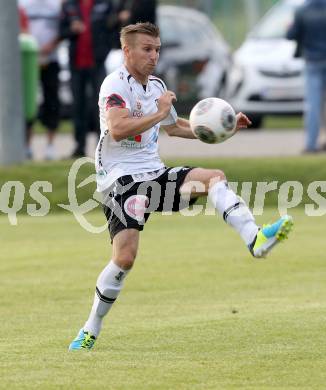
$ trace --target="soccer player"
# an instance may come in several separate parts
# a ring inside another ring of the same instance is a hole
[[[91,349],[101,330],[103,319],[119,295],[126,277],[133,265],[137,254],[139,239],[139,234],[152,211],[177,211],[194,203],[198,196],[207,195],[223,219],[238,232],[254,257],[263,257],[278,243],[286,238],[292,226],[292,219],[288,216],[283,217],[273,224],[260,228],[256,224],[253,215],[243,201],[229,188],[225,175],[221,170],[185,167],[169,168],[163,164],[158,154],[158,137],[160,126],[171,136],[195,139],[187,120],[178,118],[172,104],[176,98],[175,94],[167,89],[163,81],[151,75],[158,61],[161,46],[158,27],[149,23],[139,23],[124,27],[121,31],[121,44],[124,54],[124,65],[105,78],[100,91],[99,99],[101,130],[101,136],[96,151],[97,189],[103,193],[104,209],[113,246],[112,258],[97,279],[94,301],[89,317],[75,339],[69,346],[69,350]],[[250,120],[240,112],[237,116],[237,130],[250,125]]]

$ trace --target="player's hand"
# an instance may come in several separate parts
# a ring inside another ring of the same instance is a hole
[[[176,101],[176,96],[174,92],[170,91],[167,91],[157,100],[158,112],[162,113],[162,116],[164,113],[164,117],[168,116],[169,112],[170,112],[173,101]]]
[[[236,129],[237,131],[244,128],[248,128],[252,123],[248,117],[244,114],[241,112],[237,114],[236,117],[237,122],[236,123]]]

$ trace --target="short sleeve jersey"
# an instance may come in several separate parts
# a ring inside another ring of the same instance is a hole
[[[120,141],[115,141],[111,136],[107,125],[106,114],[109,109],[114,107],[123,108],[127,108],[130,112],[130,116],[134,118],[140,118],[157,112],[157,101],[167,89],[163,81],[156,77],[150,75],[147,85],[144,86],[132,77],[124,65],[106,77],[101,86],[99,97],[99,103],[101,136],[96,149],[95,157],[97,184],[98,191],[103,191],[107,188],[116,180],[120,177],[126,175],[133,175],[156,171],[162,169],[164,166],[158,153],[158,139],[160,124],[167,125],[175,123],[177,119],[176,111],[172,108],[168,117],[141,134],[124,139]]]

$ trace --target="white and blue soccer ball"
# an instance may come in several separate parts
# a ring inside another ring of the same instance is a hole
[[[222,143],[236,133],[236,113],[230,104],[224,100],[219,98],[211,97],[212,98],[207,98],[200,101],[192,108],[189,120],[191,129],[196,137],[203,142],[212,144],[215,143]]]

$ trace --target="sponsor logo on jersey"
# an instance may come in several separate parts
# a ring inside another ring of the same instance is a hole
[[[136,110],[134,111],[133,112],[133,117],[140,118],[144,116],[144,113],[141,111]]]
[[[142,106],[140,101],[138,100],[136,103],[137,110],[141,110]]]
[[[121,96],[117,94],[112,94],[107,98],[106,105],[106,110],[108,110],[110,108],[116,107],[120,108],[124,108],[126,107],[126,103],[125,102]]]
[[[139,143],[142,141],[142,135],[138,135],[134,136],[131,136],[126,139],[129,141],[133,141]]]

